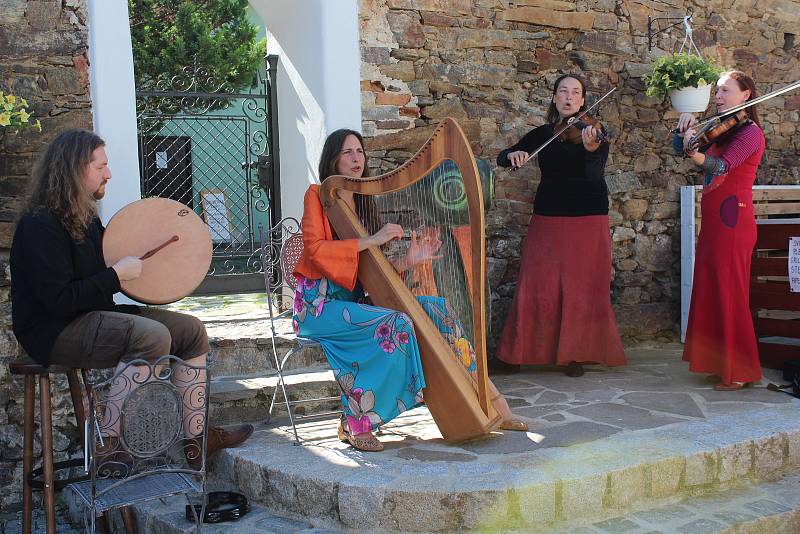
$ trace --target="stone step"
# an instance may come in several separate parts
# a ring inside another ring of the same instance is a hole
[[[213,376],[237,376],[262,373],[276,368],[272,345],[273,341],[272,331],[268,320],[255,321],[250,320],[233,323],[206,323],[210,338],[211,354],[211,368]],[[323,364],[327,361],[320,347],[313,346],[300,349],[286,362],[285,369],[290,370]],[[275,322],[275,332],[274,341],[277,354],[280,359],[292,348],[296,346],[296,339],[291,327],[291,318],[284,318]]]
[[[226,425],[244,422],[266,422],[270,404],[278,386],[278,378],[275,372],[270,373],[238,376],[225,376],[212,379],[211,387],[210,420],[213,425]],[[312,399],[339,395],[339,390],[332,372],[325,361],[325,366],[316,366],[293,369],[284,374],[286,390],[290,400]],[[294,414],[314,413],[324,410],[341,409],[341,402],[328,400],[293,406]],[[286,407],[283,401],[283,395],[279,389],[278,400],[273,410],[273,416],[286,418]]]
[[[574,523],[567,526],[543,530],[542,534],[602,534],[615,533],[638,534],[652,533],[671,534],[695,534],[800,533],[800,473],[783,476],[779,481],[739,486],[723,492],[695,496],[677,503],[634,512],[623,516],[585,523]]]
[[[623,515],[633,510],[656,508],[693,495],[723,491],[737,484],[768,481],[800,469],[800,404],[791,401],[760,409],[667,424],[659,427],[625,431],[591,441],[575,443],[575,425],[568,423],[528,433],[496,433],[486,439],[455,445],[444,444],[426,408],[416,408],[384,426],[384,453],[361,453],[337,441],[335,419],[298,425],[304,447],[293,447],[290,434],[285,427],[260,429],[242,448],[225,450],[213,464],[212,470],[251,498],[271,509],[333,521],[342,528],[435,532],[477,529],[541,529]],[[643,428],[636,417],[620,426]]]
[[[274,514],[265,508],[254,503],[250,503],[250,511],[240,520],[213,524],[204,524],[202,528],[203,533],[212,534],[284,534],[288,533],[299,534],[345,534],[342,530],[328,527],[319,520],[287,517]],[[194,534],[196,530],[194,522],[187,521],[185,514],[185,498],[174,497],[161,501],[154,501],[139,505],[136,508],[139,531],[151,534]]]

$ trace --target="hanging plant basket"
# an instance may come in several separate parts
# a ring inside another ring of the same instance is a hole
[[[673,109],[678,112],[704,112],[708,106],[710,99],[712,84],[705,84],[698,87],[686,87],[679,89],[675,89],[668,91]]]

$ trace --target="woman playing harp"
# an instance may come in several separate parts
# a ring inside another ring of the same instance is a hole
[[[296,333],[320,342],[342,391],[343,415],[339,425],[339,437],[359,450],[378,451],[384,448],[373,433],[379,426],[422,402],[422,390],[426,386],[417,339],[412,322],[406,314],[394,310],[363,304],[364,292],[358,280],[359,252],[371,246],[380,246],[403,237],[403,229],[397,224],[380,225],[374,204],[368,198],[343,191],[342,195],[372,234],[362,239],[337,239],[323,210],[318,186],[312,184],[305,196],[302,222],[304,251],[294,273],[299,280],[294,306],[294,325]],[[319,165],[320,181],[334,175],[343,175],[358,179],[367,175],[362,136],[355,131],[342,129],[330,134],[325,143]],[[398,271],[406,271],[437,256],[441,244],[437,231],[429,229],[412,235],[410,245],[403,256],[392,263]],[[443,299],[436,297],[419,297],[419,301],[445,337],[464,348],[463,329],[457,320],[453,320]],[[513,418],[507,404],[492,385],[493,405],[503,417],[507,429],[527,430],[525,424]]]

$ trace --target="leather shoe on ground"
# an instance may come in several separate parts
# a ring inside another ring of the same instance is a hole
[[[219,427],[208,427],[208,434],[206,452],[206,460],[212,458],[214,454],[225,448],[230,448],[238,446],[250,437],[254,430],[253,424],[244,424],[238,426],[226,429]],[[197,438],[187,439],[184,448],[187,460],[190,466],[194,469],[200,469],[199,452],[199,444]]]
[[[584,369],[582,365],[578,362],[572,361],[566,366],[565,374],[570,377],[581,377],[584,373]]]
[[[488,373],[492,375],[515,374],[520,372],[521,365],[517,364],[510,364],[496,358],[492,358],[487,361]]]

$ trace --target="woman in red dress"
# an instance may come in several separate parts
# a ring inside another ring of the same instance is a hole
[[[752,202],[752,187],[766,146],[755,106],[746,107],[748,120],[721,140],[714,142],[706,151],[690,150],[689,141],[694,135],[695,116],[682,113],[678,123],[683,139],[676,137],[673,144],[703,170],[705,176],[701,205],[701,227],[696,250],[692,294],[683,359],[690,362],[690,371],[717,375],[722,381],[714,387],[720,391],[738,390],[748,383],[759,381],[762,377],[756,338],[749,307],[750,262],[756,239],[756,226]],[[722,112],[756,97],[755,83],[742,71],[731,71],[722,74],[717,84],[716,99],[717,111]]]
[[[624,365],[626,360],[610,301],[611,265],[611,244],[608,215],[608,191],[603,174],[609,151],[608,143],[599,143],[596,129],[588,125],[582,130],[579,142],[555,140],[537,155],[542,178],[534,202],[534,212],[523,246],[518,284],[491,367],[494,372],[516,372],[521,364],[555,364],[564,367],[568,376],[582,376],[584,363],[598,363],[614,366]],[[564,121],[585,109],[585,85],[575,75],[562,75],[555,83],[546,124],[533,129],[516,144],[500,153],[497,159],[498,165],[519,167],[528,159],[528,155],[542,145]]]

